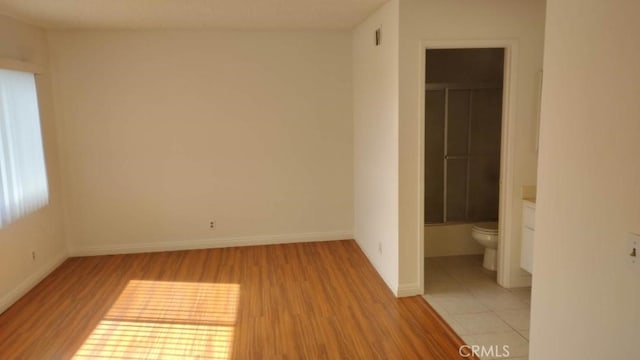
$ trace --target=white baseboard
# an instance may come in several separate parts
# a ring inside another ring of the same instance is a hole
[[[49,261],[38,267],[35,272],[28,277],[4,296],[0,300],[0,314],[6,310],[16,302],[23,296],[67,259],[67,255],[63,252],[54,257]]]
[[[397,293],[397,297],[406,297],[410,296],[421,295],[423,294],[423,290],[419,283],[412,283],[410,284],[400,284],[398,287]]]
[[[531,287],[532,283],[532,277],[531,275],[523,274],[525,270],[519,270],[519,273],[512,277],[511,280],[510,284],[506,284],[505,288]]]
[[[330,241],[336,240],[353,239],[353,231],[337,231],[335,232],[322,232],[257,236],[217,238],[182,241],[147,243],[138,243],[89,247],[76,247],[70,251],[70,256],[84,256],[107,255],[137,253],[170,251],[200,249],[263,245],[309,242]]]

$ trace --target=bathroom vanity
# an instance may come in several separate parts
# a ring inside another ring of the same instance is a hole
[[[520,267],[532,274],[533,254],[533,246],[535,227],[535,211],[536,207],[535,198],[525,198],[523,201],[523,210],[522,233],[521,254]]]

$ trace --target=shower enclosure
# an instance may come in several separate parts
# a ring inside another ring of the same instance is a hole
[[[502,69],[503,49],[443,49],[427,51],[427,78],[425,103],[425,224],[431,224],[463,222],[498,221],[502,108]]]

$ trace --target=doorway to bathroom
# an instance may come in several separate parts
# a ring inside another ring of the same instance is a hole
[[[504,48],[472,48],[468,49],[428,49],[426,55],[425,135],[425,225],[437,225],[498,221],[503,77]]]
[[[530,289],[505,289],[497,283],[507,284],[510,269],[509,230],[509,195],[511,187],[509,144],[509,86],[513,85],[509,72],[512,61],[512,45],[484,46],[459,48],[440,44],[436,47],[425,46],[424,59],[424,242],[424,275],[425,297],[430,304],[468,344],[481,344],[496,341],[509,344],[516,356],[526,356],[528,347],[528,320],[530,297]]]
[[[485,254],[484,268],[491,271],[497,270],[498,224],[499,213],[503,93],[505,49],[501,48],[426,49],[425,94],[425,116],[424,167],[425,171],[424,194],[425,256],[432,257]],[[471,237],[480,231],[482,236]]]

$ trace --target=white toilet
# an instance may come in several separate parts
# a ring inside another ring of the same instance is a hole
[[[498,237],[499,235],[497,222],[488,222],[482,223],[475,224],[472,228],[472,238],[485,247],[483,263],[484,268],[491,271],[496,271],[497,267],[497,257]]]

